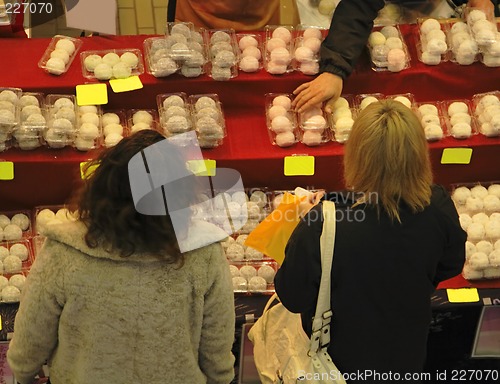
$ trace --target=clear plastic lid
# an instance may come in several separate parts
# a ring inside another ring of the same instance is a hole
[[[88,79],[95,79],[104,81],[112,79],[116,79],[127,78],[131,76],[137,76],[144,73],[144,68],[141,50],[131,48],[129,49],[121,49],[99,50],[83,51],[80,55],[83,76]]]
[[[47,72],[54,75],[60,75],[67,72],[83,43],[80,39],[62,35],[56,35],[51,40],[43,55],[38,63],[38,67],[43,69]]]

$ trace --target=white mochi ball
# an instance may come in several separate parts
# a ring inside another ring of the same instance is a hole
[[[110,80],[113,75],[113,67],[110,65],[104,62],[103,62],[99,64],[94,68],[94,76],[99,80]]]
[[[459,187],[454,190],[452,194],[452,198],[456,204],[463,205],[465,205],[468,198],[472,196],[470,189],[466,187]]]
[[[0,276],[0,293],[2,289],[9,285],[9,280],[4,276]],[[3,271],[3,266],[2,269]]]
[[[234,276],[236,277],[232,277],[232,279],[233,289],[236,291],[246,291],[247,289],[247,285],[248,285],[247,281],[244,277],[238,276]]]
[[[241,276],[246,278],[247,280],[257,275],[257,271],[255,267],[248,265],[246,265],[240,268],[240,272]]]
[[[470,224],[467,230],[468,240],[471,241],[478,241],[483,239],[485,235],[485,228],[483,224],[479,223],[473,223],[471,224]]]
[[[17,225],[19,227],[24,231],[28,230],[30,225],[30,220],[28,216],[24,214],[20,213],[14,215],[11,219],[11,224]]]
[[[480,185],[477,185],[472,188],[471,189],[471,196],[473,197],[477,197],[483,199],[488,195],[488,191],[484,186]]]
[[[9,286],[4,287],[1,292],[1,297],[3,302],[11,303],[12,302],[19,302],[21,294],[20,290],[17,287],[9,285]]]
[[[469,214],[463,213],[459,215],[460,226],[461,224],[462,229],[466,231],[469,225],[473,222],[471,217]]]
[[[6,257],[3,261],[3,265],[5,273],[17,273],[21,272],[22,266],[22,262],[20,258],[16,256],[12,255]]]
[[[257,292],[265,291],[267,288],[267,284],[266,280],[262,277],[258,276],[254,276],[249,279],[248,284],[248,288],[250,291]]]
[[[0,214],[0,228],[3,229],[8,225],[12,222],[11,221],[6,215],[2,214]]]
[[[265,280],[268,284],[272,284],[274,281],[274,279],[276,272],[272,266],[265,264],[258,269],[258,276],[259,276],[265,279]]]
[[[471,265],[467,264],[465,264],[462,273],[463,277],[467,280],[476,280],[484,278],[484,275],[482,270],[478,270],[474,269]]]
[[[466,258],[468,259],[471,255],[477,251],[475,246],[474,243],[470,242],[471,241],[466,241],[465,248],[466,246]]]
[[[231,275],[232,278],[240,276],[240,272],[238,267],[234,265],[229,265],[229,267]]]
[[[226,256],[229,260],[236,261],[240,261],[244,259],[244,248],[241,244],[234,242],[227,247],[226,252]]]
[[[65,51],[70,55],[72,55],[76,49],[75,44],[71,40],[64,38],[59,40],[58,40],[55,46],[56,49],[61,49]]]
[[[480,252],[476,252],[469,258],[468,263],[475,269],[480,270],[488,267],[489,263],[489,261],[488,256],[484,253]]]
[[[26,278],[24,275],[20,274],[15,274],[11,276],[8,282],[8,284],[17,288],[21,291],[22,291],[25,284]]]
[[[11,246],[9,251],[11,256],[12,255],[17,257],[22,261],[26,261],[28,258],[29,253],[27,248],[24,244],[18,243],[16,243]]]
[[[494,250],[493,244],[492,243],[488,241],[482,240],[483,241],[479,241],[476,245],[476,252],[479,252],[487,254],[487,255]]]
[[[11,241],[20,240],[22,237],[22,231],[20,227],[16,225],[12,224],[8,224],[3,230],[3,236],[5,241]]]

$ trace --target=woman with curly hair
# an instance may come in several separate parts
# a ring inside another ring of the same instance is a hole
[[[45,234],[47,238],[33,265],[25,286],[15,324],[15,333],[8,351],[8,362],[20,384],[32,383],[43,364],[48,361],[52,384],[115,383],[230,383],[233,377],[234,358],[231,352],[234,335],[234,302],[228,267],[219,242],[181,254],[170,215],[143,215],[136,210],[129,180],[129,161],[148,147],[166,139],[157,132],[147,129],[124,139],[114,147],[103,151],[92,164],[98,165],[94,172],[87,178],[76,200],[76,221],[48,225]],[[179,165],[186,165],[179,159]]]

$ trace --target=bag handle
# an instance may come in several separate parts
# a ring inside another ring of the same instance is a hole
[[[315,315],[313,320],[310,347],[309,354],[317,353],[321,349],[326,349],[330,341],[330,324],[332,315],[330,298],[331,292],[331,274],[336,231],[336,223],[335,206],[334,202],[325,200],[322,207],[323,213],[323,227],[320,239],[321,263],[321,278]]]

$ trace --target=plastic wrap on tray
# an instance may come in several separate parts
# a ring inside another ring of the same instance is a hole
[[[221,145],[226,134],[226,125],[222,105],[217,94],[197,94],[189,96],[189,101],[194,128],[197,134],[198,142],[201,148],[209,149]]]
[[[490,137],[496,137],[500,136],[500,91],[496,91],[473,95],[472,104],[478,127],[479,132],[485,136]]]
[[[73,145],[78,150],[83,151],[87,151],[98,148],[101,144],[102,132],[102,110],[100,106],[94,105],[86,105],[84,106],[78,106],[77,109],[78,113],[77,130]]]
[[[456,139],[466,139],[477,133],[476,123],[472,113],[471,104],[469,100],[463,99],[461,100],[447,100],[442,102],[442,109],[448,131],[450,136]]]
[[[342,95],[330,106],[331,112],[328,116],[329,123],[333,136],[332,140],[342,144],[346,142],[348,138],[354,122],[355,117],[357,112],[354,103],[354,97],[351,95]]]
[[[387,25],[383,27],[375,27],[370,34],[368,41],[368,47],[370,54],[372,65],[372,69],[376,71],[382,71],[399,72],[410,67],[410,56],[402,35],[398,26],[396,25]]]
[[[158,111],[155,109],[130,109],[132,110],[127,110],[127,114],[126,118],[127,122],[127,130],[131,135],[141,130],[149,129],[154,130],[161,132],[159,125]]]
[[[274,277],[278,268],[277,262],[273,261],[231,261],[229,265],[231,275],[233,284],[233,289],[235,293],[268,294],[274,293]]]
[[[295,113],[291,110],[291,104],[293,96],[291,94],[271,93],[265,94],[265,103],[266,123],[272,144],[282,147],[289,147],[299,141],[300,134]]]
[[[239,53],[239,59],[238,63],[239,69],[243,72],[251,73],[259,71],[263,66],[263,57],[262,52],[263,48],[262,39],[261,35],[257,34],[243,33],[237,33],[236,38],[238,43]]]
[[[45,205],[41,206],[36,206],[33,211],[33,235],[43,235],[45,232],[48,226],[55,224],[60,224],[77,220],[76,219],[76,215],[70,211],[69,211],[67,207],[63,205]]]
[[[469,280],[500,278],[500,182],[493,182],[458,184],[452,186],[452,198],[459,213],[460,224],[467,233],[466,252],[466,261],[462,273],[464,277]]]
[[[302,24],[297,26],[295,33],[293,59],[292,64],[294,69],[308,75],[316,75],[319,71],[319,53],[322,42],[328,30],[319,27],[303,25]]]
[[[164,36],[160,37],[152,37],[144,40],[144,47],[146,67],[146,72],[158,78],[161,77],[166,77],[178,72],[179,66],[177,62],[170,57],[170,52],[167,48],[167,39]]]
[[[115,145],[125,137],[129,134],[129,129],[125,110],[108,110],[103,113],[101,120],[102,124],[102,144],[106,147],[110,147]]]
[[[455,63],[462,65],[469,65],[477,61],[478,59],[479,48],[471,33],[469,28],[463,20],[458,20],[448,24],[447,35],[447,42],[450,49],[450,60]]]
[[[51,40],[43,55],[38,63],[38,67],[43,69],[50,74],[59,75],[66,73],[83,43],[80,39],[73,38],[68,36],[56,35]]]
[[[20,124],[13,130],[14,146],[15,146],[23,150],[29,150],[37,148],[43,145],[43,133],[47,128],[47,119],[46,114],[45,99],[43,93],[23,92],[19,100],[20,118]]]
[[[19,101],[22,94],[22,90],[18,88],[4,87],[0,87],[0,152],[5,151],[9,145],[10,147],[10,140],[13,132],[20,123],[20,106]]]
[[[32,234],[32,227],[31,212],[29,211],[22,210],[18,211],[0,211],[0,241],[17,241],[26,238],[30,237]]]
[[[113,78],[117,79],[121,79],[140,75],[144,73],[144,68],[142,54],[140,49],[130,48],[128,49],[120,49],[100,50],[84,51],[80,54],[83,77],[90,79],[96,79],[105,81]]]
[[[209,66],[208,74],[213,80],[222,81],[226,81],[237,76],[238,72],[239,50],[235,32],[233,29],[213,29],[209,30],[205,30],[204,33],[206,43],[205,43],[208,48]]]
[[[169,93],[157,95],[157,103],[160,121],[160,124],[165,134],[168,136],[179,134],[192,130],[193,126],[189,104],[187,95],[181,91],[177,93]]]
[[[292,53],[294,45],[293,38],[293,27],[288,25],[283,25],[279,26],[273,25],[265,25],[265,50],[264,66],[267,72],[274,75],[278,75],[287,73],[293,71],[292,60]]]
[[[298,115],[298,121],[300,142],[308,146],[317,146],[326,143],[330,140],[330,130],[325,112],[320,107],[312,107]]]
[[[415,104],[415,109],[416,113],[420,120],[426,136],[427,141],[438,141],[447,136],[446,131],[446,125],[445,120],[442,114],[442,109],[439,102],[423,102]]]
[[[57,149],[65,147],[72,144],[76,136],[77,128],[77,113],[75,99],[75,95],[50,94],[46,96],[47,118],[47,129],[45,130],[43,135],[45,143],[51,148]]]
[[[418,51],[419,60],[428,65],[435,65],[439,64],[443,61],[447,61],[448,46],[446,36],[446,31],[447,25],[446,21],[433,18],[427,18],[425,19],[418,19],[417,21],[419,28],[419,35],[418,33],[419,40],[417,52]]]
[[[2,267],[0,275],[0,302],[7,303],[19,302],[21,299],[21,293],[24,287],[25,281],[34,259],[32,247],[29,239],[9,242],[0,242],[0,256],[2,259]]]

